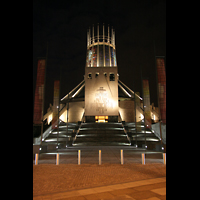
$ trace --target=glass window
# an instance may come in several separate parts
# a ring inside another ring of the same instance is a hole
[[[105,66],[110,66],[109,57],[109,46],[107,45],[105,45]]]
[[[100,67],[104,66],[103,59],[103,45],[99,45],[99,65]]]
[[[114,66],[117,66],[116,59],[116,50],[114,50]]]
[[[110,73],[110,81],[115,81],[115,77],[114,73]]]
[[[97,46],[94,46],[93,49],[93,67],[97,67]]]
[[[86,64],[87,62],[87,67],[91,67],[92,51],[92,47],[91,46],[87,53],[87,57]]]
[[[114,52],[113,47],[110,47],[111,57],[111,66],[114,66]]]

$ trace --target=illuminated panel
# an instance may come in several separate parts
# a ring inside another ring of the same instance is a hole
[[[150,103],[150,98],[149,85],[149,81],[147,79],[143,79],[143,98],[144,108],[145,122],[145,126],[149,128],[151,128],[151,118]]]
[[[54,82],[54,97],[53,108],[53,112],[52,129],[57,129],[57,125],[55,123],[58,118],[58,114],[59,98],[59,88],[60,82],[61,81],[57,80],[55,81]]]
[[[34,113],[33,122],[35,124],[41,124],[42,114],[42,106],[43,96],[44,84],[45,68],[45,64],[46,60],[44,59],[40,59],[39,61],[38,59],[37,76],[36,86],[35,93],[34,109]]]
[[[156,58],[157,71],[158,79],[158,87],[160,110],[161,119],[163,123],[166,123],[166,78],[165,67],[164,58]]]

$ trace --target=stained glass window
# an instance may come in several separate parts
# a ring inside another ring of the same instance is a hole
[[[105,45],[105,66],[110,66],[109,57],[109,46]]]

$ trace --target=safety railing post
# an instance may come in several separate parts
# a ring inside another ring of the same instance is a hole
[[[163,164],[166,164],[166,153],[163,153]]]
[[[124,163],[123,154],[123,150],[121,150],[121,162],[122,166]]]
[[[82,164],[81,163],[81,150],[78,150],[78,165]]]
[[[59,165],[59,153],[57,153],[56,156],[56,165]]]
[[[144,153],[140,154],[142,155],[142,164],[145,165],[145,154]]]
[[[35,154],[35,165],[38,165],[38,154]]]
[[[101,150],[99,150],[99,165],[101,165]]]

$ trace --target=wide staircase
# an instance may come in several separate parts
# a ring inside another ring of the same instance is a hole
[[[155,149],[155,145],[160,143],[160,139],[158,135],[152,130],[144,127],[144,122],[140,123],[141,130],[136,132],[135,127],[135,123],[133,122],[128,123],[126,122],[119,123],[115,122],[99,123],[68,123],[68,125],[64,122],[61,121],[59,125],[59,131],[56,129],[52,130],[54,129],[48,128],[48,136],[43,139],[42,146],[48,146],[47,150],[51,148],[55,149],[58,144],[58,149],[62,149],[72,145],[73,146],[127,146],[131,145],[145,148],[145,144],[151,149]]]
[[[125,132],[124,128],[122,124],[123,123],[106,122],[108,123],[81,123],[81,125],[77,134],[76,135],[72,144],[74,146],[120,146],[131,145],[131,143]]]

